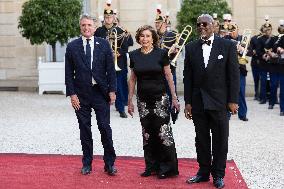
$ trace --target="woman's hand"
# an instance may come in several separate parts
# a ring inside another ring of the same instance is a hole
[[[133,100],[128,100],[128,112],[133,118],[134,110],[134,105],[132,101]]]
[[[172,107],[176,107],[175,108],[179,113],[180,109],[180,105],[179,102],[177,98],[173,98],[172,101]]]

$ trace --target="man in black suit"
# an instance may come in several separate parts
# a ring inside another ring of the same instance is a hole
[[[223,188],[227,155],[228,149],[229,123],[227,112],[229,110],[232,114],[236,114],[238,108],[239,80],[239,65],[238,65],[236,45],[232,42],[214,35],[213,18],[207,14],[203,14],[197,18],[197,29],[200,35],[200,39],[194,41],[186,45],[185,59],[184,64],[184,90],[185,108],[184,112],[187,119],[193,119],[195,127],[196,136],[195,140],[196,142],[197,160],[199,164],[199,170],[195,176],[187,180],[187,183],[195,183],[209,181],[210,172],[213,177],[213,183],[216,188]],[[212,156],[211,153],[211,144],[210,129],[212,134]]]
[[[101,139],[104,149],[104,154],[105,170],[109,175],[113,175],[117,172],[114,166],[114,162],[116,157],[112,139],[112,131],[110,125],[110,104],[113,104],[116,98],[116,78],[113,59],[113,54],[109,44],[106,40],[94,37],[93,35],[96,29],[96,20],[90,16],[86,15],[83,15],[80,20],[81,37],[70,42],[67,46],[65,58],[65,80],[67,96],[70,96],[72,105],[75,110],[79,125],[80,133],[80,138],[82,147],[83,155],[82,161],[83,165],[81,172],[84,175],[88,174],[92,171],[93,149],[93,142],[91,128],[91,113],[93,108],[96,114],[96,117],[98,128],[101,134]]]

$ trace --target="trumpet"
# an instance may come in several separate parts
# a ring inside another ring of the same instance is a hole
[[[252,36],[252,30],[250,29],[245,29],[243,33],[242,39],[239,45],[243,46],[244,48],[244,50],[242,56],[241,56],[237,59],[239,60],[239,64],[244,65],[248,63],[248,61],[246,57],[247,51],[248,51],[248,47],[250,42],[250,40]]]
[[[168,56],[176,50],[174,49],[178,49],[178,51],[175,56],[171,62],[171,65],[175,67],[177,66],[177,59],[185,44],[192,32],[192,27],[190,25],[186,25],[179,36],[175,43],[175,44],[172,45],[168,52]]]

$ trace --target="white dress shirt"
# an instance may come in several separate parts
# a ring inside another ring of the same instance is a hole
[[[207,67],[211,51],[213,42],[214,40],[214,33],[208,40],[212,41],[211,42],[211,43],[210,45],[204,44],[202,46],[203,52],[203,56],[204,60],[205,68]]]
[[[89,69],[92,69],[93,59],[94,43],[94,36],[90,37],[92,38],[88,38],[90,39],[89,43],[91,48],[91,68]],[[83,36],[82,36],[84,51],[86,55],[86,52],[87,38]],[[92,82],[93,86],[95,84],[97,84],[93,77],[92,78]]]

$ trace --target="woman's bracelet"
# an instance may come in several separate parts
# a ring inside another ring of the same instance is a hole
[[[173,101],[174,100],[178,100],[178,98],[175,94],[175,96],[172,96]]]

